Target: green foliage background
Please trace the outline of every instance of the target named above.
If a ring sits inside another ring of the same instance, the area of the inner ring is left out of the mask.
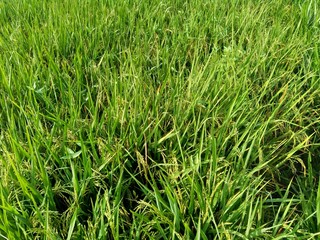
[[[320,18],[318,1],[253,0],[187,1],[39,0],[2,1],[0,8],[0,239],[315,239],[320,233],[319,137],[320,85]]]

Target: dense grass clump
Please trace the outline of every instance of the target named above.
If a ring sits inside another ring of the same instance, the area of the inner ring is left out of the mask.
[[[251,0],[184,1],[40,0],[2,0],[0,7],[0,239],[316,239],[320,232],[320,25],[319,0],[289,1],[282,0],[258,1]]]

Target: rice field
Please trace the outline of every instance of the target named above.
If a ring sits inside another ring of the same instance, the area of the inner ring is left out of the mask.
[[[27,239],[184,239],[318,239],[320,233],[320,2],[315,0],[220,0],[168,1],[62,0],[0,0],[0,239],[20,240]]]

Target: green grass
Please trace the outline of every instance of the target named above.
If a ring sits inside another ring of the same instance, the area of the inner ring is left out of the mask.
[[[279,0],[261,1],[255,0],[187,1],[39,0],[1,0],[0,6],[0,239],[262,239],[317,239],[320,234],[320,23],[319,1],[314,0]]]

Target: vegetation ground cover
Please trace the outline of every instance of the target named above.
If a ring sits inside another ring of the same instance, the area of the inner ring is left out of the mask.
[[[0,239],[316,239],[320,232],[320,150],[319,146],[320,134],[320,25],[319,2],[315,0],[277,0],[263,1],[253,0],[137,1],[89,0],[1,0],[0,8]]]

